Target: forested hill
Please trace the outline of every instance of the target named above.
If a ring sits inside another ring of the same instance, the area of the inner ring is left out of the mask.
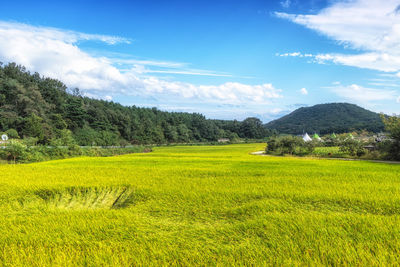
[[[370,111],[353,104],[343,103],[331,103],[329,104],[321,104],[310,107],[302,107],[283,117],[266,124],[266,127],[270,129],[275,129],[282,133],[295,134],[300,134],[304,131],[310,133],[315,133],[326,134],[334,132],[339,133],[349,132],[359,130],[365,130],[373,132],[378,132],[384,130],[384,126],[379,114]]]
[[[72,142],[82,145],[152,144],[157,143],[215,141],[219,138],[262,138],[269,135],[269,131],[264,127],[258,118],[248,118],[242,122],[234,121],[210,120],[199,114],[164,112],[153,108],[127,107],[116,103],[93,99],[81,96],[78,89],[69,94],[67,88],[62,82],[53,79],[42,77],[37,73],[31,74],[22,67],[13,63],[6,65],[0,65],[0,132],[6,132],[12,137],[30,138],[42,144],[62,144]]]

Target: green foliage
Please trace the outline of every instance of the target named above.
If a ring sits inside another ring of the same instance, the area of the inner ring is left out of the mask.
[[[329,104],[322,104],[309,107],[302,107],[279,119],[265,125],[270,129],[275,129],[282,133],[293,134],[300,134],[304,131],[311,133],[317,132],[321,134],[342,133],[360,130],[366,130],[370,132],[379,132],[383,130],[384,126],[378,114],[359,107],[353,104],[343,103],[333,103]]]
[[[27,146],[20,142],[21,141],[14,140],[10,140],[5,147],[4,150],[6,158],[6,159],[10,160],[12,159],[15,164],[16,160],[20,160],[23,159],[27,152]]]
[[[384,149],[388,154],[388,158],[391,159],[396,160],[400,160],[400,117],[395,116],[387,117],[381,115],[381,117],[385,125],[386,130],[390,133],[390,138],[391,136],[392,140],[386,142],[386,146],[382,146]]]
[[[286,154],[295,155],[307,155],[313,152],[315,146],[315,142],[305,142],[301,137],[295,136],[284,136],[282,137],[274,137],[269,139],[267,143],[266,152],[270,154],[277,154],[282,155]]]
[[[86,113],[83,107],[83,101],[80,96],[76,96],[72,97],[69,97],[66,102],[65,111],[65,117],[68,122],[68,125],[70,129],[75,129],[80,128],[84,125],[86,117]]]
[[[340,141],[340,140],[336,135],[330,134],[332,135],[328,135],[323,138],[324,142],[324,146],[329,147],[337,147],[339,145]]]
[[[27,137],[33,137],[37,138],[39,142],[44,140],[44,129],[42,123],[43,119],[35,114],[31,114],[30,116],[25,119],[23,130],[23,135]]]
[[[17,131],[14,129],[9,129],[4,133],[6,133],[8,137],[12,139],[16,139],[20,138]]]
[[[139,146],[133,146],[121,148],[84,147],[81,147],[71,142],[68,146],[45,146],[43,145],[27,146],[22,141],[12,140],[5,146],[0,148],[0,160],[16,163],[25,163],[45,161],[56,159],[61,159],[80,156],[96,156],[101,157],[119,155],[133,153],[152,151],[149,147]]]
[[[391,137],[396,140],[400,141],[400,117],[394,116],[386,117],[382,115],[381,117],[385,125],[385,129],[388,131],[389,131]]]
[[[400,214],[400,165],[353,161],[254,156],[248,153],[263,149],[262,143],[219,146],[175,146],[155,148],[152,153],[103,158],[79,158],[16,166],[0,165],[1,181],[0,200],[0,266],[6,266],[248,266],[393,266],[400,262],[399,218]]]
[[[348,156],[345,152],[341,151],[339,146],[330,146],[322,147],[318,146],[320,147],[315,147],[314,151],[311,154],[312,156],[330,158],[330,157],[337,158],[343,158]]]
[[[75,139],[74,139],[71,131],[66,129],[62,129],[64,130],[59,130],[57,131],[57,135],[51,140],[50,145],[55,146],[68,146],[75,145],[76,143]]]
[[[268,135],[268,131],[267,129],[263,127],[262,122],[257,118],[252,117],[244,120],[241,124],[240,129],[240,133],[241,133],[243,137],[253,139],[260,139]]]
[[[340,151],[350,155],[351,156],[355,156],[360,157],[366,154],[366,150],[363,148],[364,144],[358,140],[352,139],[353,138],[348,138],[341,142],[340,147]]]
[[[242,138],[261,139],[271,135],[271,131],[267,130],[257,118],[249,118],[242,122],[234,121],[209,120],[200,114],[165,112],[152,108],[126,107],[116,103],[83,97],[79,89],[75,89],[68,93],[65,85],[59,81],[47,78],[43,78],[37,73],[31,74],[22,67],[12,63],[0,67],[0,130],[15,129],[20,136],[37,138],[39,144],[49,144],[60,137],[61,131],[67,129],[71,131],[73,139],[80,145],[98,145],[105,146],[122,144],[157,144],[183,142],[212,142],[224,137],[232,139]]]

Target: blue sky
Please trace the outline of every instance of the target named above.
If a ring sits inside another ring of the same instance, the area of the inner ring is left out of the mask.
[[[250,116],[256,116],[266,122],[279,117],[299,107],[331,102],[350,102],[378,112],[400,113],[400,0],[357,0],[335,1],[331,0],[221,1],[24,1],[14,0],[2,3],[0,18],[0,62],[16,62],[44,75],[59,79],[71,88],[79,87],[85,95],[131,105],[154,107],[171,111],[200,112],[210,118],[231,119],[243,119]]]

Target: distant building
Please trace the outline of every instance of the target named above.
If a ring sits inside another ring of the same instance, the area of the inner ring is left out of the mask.
[[[312,141],[311,137],[306,133],[305,133],[302,138],[304,138],[302,139],[306,142]]]
[[[218,141],[219,143],[223,143],[230,142],[230,139],[226,138],[222,138],[218,139]]]
[[[313,135],[313,139],[315,139],[319,141],[321,141],[321,140],[320,136],[316,133]]]
[[[367,145],[363,147],[365,149],[369,151],[373,151],[376,150],[376,146],[372,144],[368,145]]]
[[[387,140],[390,140],[385,134],[381,133],[376,136],[375,137],[375,142],[379,143],[380,142]]]

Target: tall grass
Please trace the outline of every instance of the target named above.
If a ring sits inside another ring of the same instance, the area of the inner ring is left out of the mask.
[[[135,154],[106,158],[77,158],[22,165],[0,165],[0,265],[46,266],[163,265],[345,265],[393,265],[400,261],[400,166],[362,161],[341,161],[303,158],[249,156],[252,151],[264,150],[263,144],[244,144],[240,145],[188,147],[161,147],[148,154]]]

